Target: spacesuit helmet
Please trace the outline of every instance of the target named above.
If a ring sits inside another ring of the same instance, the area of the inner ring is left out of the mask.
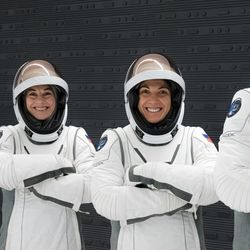
[[[57,140],[62,131],[67,119],[68,84],[62,78],[58,72],[52,64],[44,60],[33,60],[25,63],[19,68],[15,76],[13,84],[13,100],[14,110],[17,120],[24,130],[28,138],[32,141],[38,143],[49,143]],[[47,120],[39,120],[32,115],[28,110],[26,104],[26,94],[28,89],[35,86],[39,86],[40,85],[48,85],[52,91],[56,100],[56,108],[52,115]]]
[[[152,54],[147,54],[135,60],[130,66],[127,73],[124,85],[125,91],[124,89],[125,106],[127,117],[135,133],[140,140],[147,144],[154,145],[161,145],[169,143],[173,138],[178,130],[178,126],[182,123],[184,112],[185,86],[184,80],[179,69],[173,60],[169,57],[161,54],[154,53]],[[157,123],[151,123],[146,120],[140,112],[138,108],[139,96],[139,91],[141,83],[148,80],[154,80],[157,79],[165,80],[170,88],[171,96],[171,106],[170,110],[163,120]]]

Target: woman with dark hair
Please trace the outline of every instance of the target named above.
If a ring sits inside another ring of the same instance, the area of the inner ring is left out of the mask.
[[[67,116],[68,84],[58,73],[52,64],[43,60],[36,60],[24,63],[16,73],[13,86],[13,98],[14,110],[19,124],[12,126],[1,127],[2,135],[0,139],[0,186],[3,192],[3,203],[2,207],[3,217],[0,242],[1,249],[10,250],[60,250],[82,250],[76,212],[80,210],[81,203],[91,203],[89,181],[95,150],[84,129],[72,126],[65,126]]]
[[[213,184],[213,172],[217,151],[214,145],[202,128],[183,126],[182,122],[184,113],[185,83],[178,68],[170,57],[159,54],[147,54],[135,60],[128,70],[124,85],[125,93],[125,106],[129,124],[123,128],[109,129],[104,132],[100,140],[96,155],[91,187],[92,193],[92,201],[98,213],[112,220],[111,248],[121,250],[186,250],[205,249],[203,230],[198,208],[201,205],[207,205],[218,201]]]

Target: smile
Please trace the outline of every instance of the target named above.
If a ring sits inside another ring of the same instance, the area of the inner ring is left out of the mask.
[[[47,107],[35,107],[34,109],[38,111],[44,111],[48,109]]]
[[[146,108],[147,111],[153,113],[159,112],[161,109],[162,108]]]

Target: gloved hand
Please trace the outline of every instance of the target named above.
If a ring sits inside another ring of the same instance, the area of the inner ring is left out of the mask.
[[[28,187],[45,180],[48,179],[76,172],[75,168],[70,160],[58,155],[54,155],[50,154],[46,155],[38,154],[26,155],[22,154],[13,155],[12,166],[15,173],[16,180],[15,181],[17,187]]]
[[[71,175],[61,176],[56,178],[48,179],[44,181],[34,185],[28,189],[35,194],[38,198],[56,203],[56,204],[70,208],[76,211],[78,211],[81,204],[85,202],[84,199],[85,187],[84,176],[81,174],[69,174]]]
[[[148,163],[130,168],[128,176],[130,182],[138,182],[146,184],[148,186],[156,188],[162,190],[169,190],[178,197],[189,202],[196,205],[202,191],[204,179],[204,169],[190,165],[171,165],[167,163],[159,162],[148,162]]]
[[[56,155],[57,161],[58,161],[58,165],[61,166],[60,170],[61,170],[63,175],[71,174],[72,173],[76,173],[76,168],[74,167],[72,162],[68,159],[59,155]]]
[[[127,186],[134,186],[142,184],[140,181],[134,181],[130,180],[130,175],[129,175],[130,173],[130,169],[133,167],[128,167],[130,168],[127,168],[125,173],[124,180],[124,185]]]
[[[143,188],[156,189],[154,186],[149,183],[146,183],[144,178],[141,176],[135,176],[133,172],[135,170],[133,169],[139,166],[133,166],[126,169],[126,171],[124,181],[124,185],[127,186],[134,186],[139,188]],[[144,165],[143,163],[142,165]]]

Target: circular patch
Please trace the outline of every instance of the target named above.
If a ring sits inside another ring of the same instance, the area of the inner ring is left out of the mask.
[[[241,98],[238,98],[236,99],[231,103],[228,114],[227,115],[228,119],[229,118],[233,116],[240,110],[241,106]]]
[[[97,151],[98,151],[103,148],[107,141],[107,135],[104,136],[100,139],[97,147]]]

